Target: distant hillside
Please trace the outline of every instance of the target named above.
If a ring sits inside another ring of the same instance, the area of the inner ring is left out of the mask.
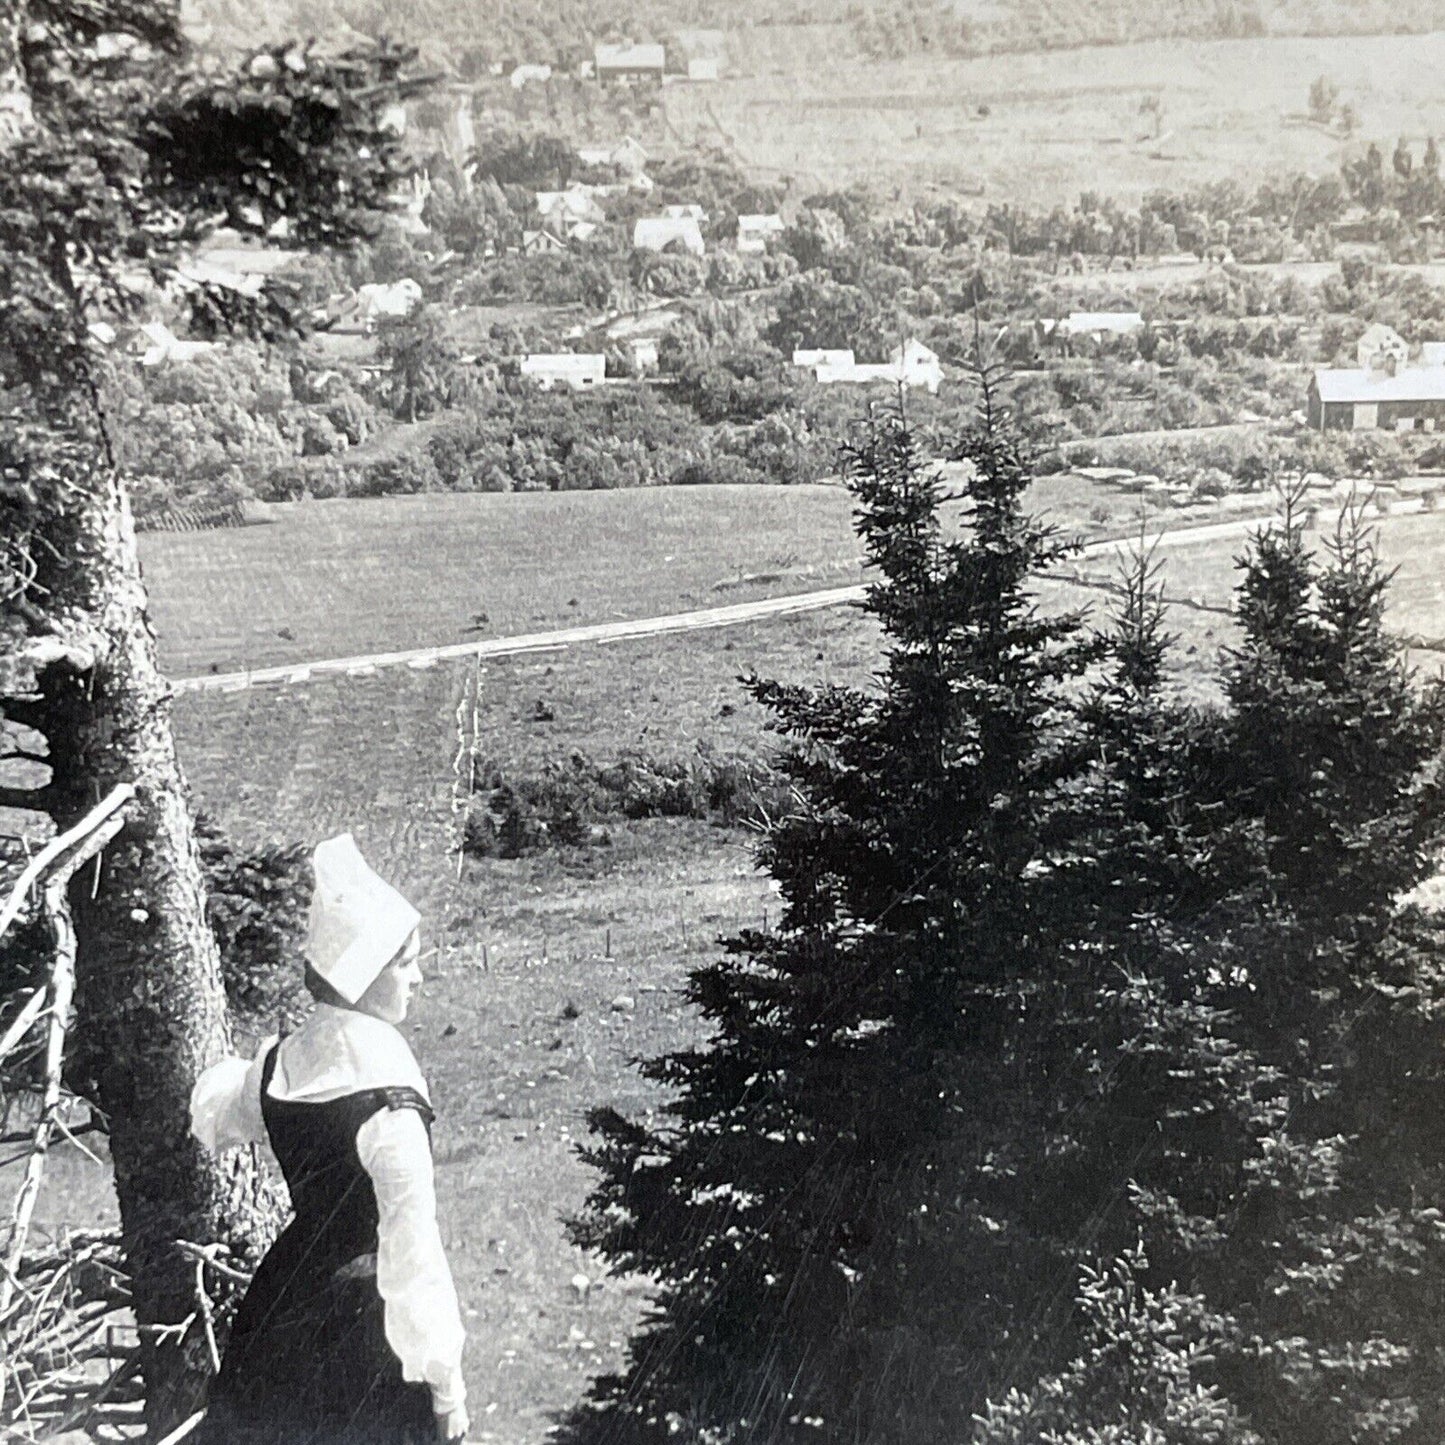
[[[718,28],[736,36],[734,61],[743,64],[759,34],[776,28],[817,27],[826,31],[830,43],[864,55],[898,57],[922,52],[961,55],[1068,48],[1170,38],[1405,33],[1445,29],[1445,0],[409,0],[402,6],[391,0],[186,0],[185,10],[198,38],[223,48],[294,36],[383,35],[422,45],[431,59],[465,76],[491,64],[527,61],[574,64],[600,39],[673,40],[691,28]]]

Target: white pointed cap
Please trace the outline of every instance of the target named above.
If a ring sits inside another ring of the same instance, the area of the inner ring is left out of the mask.
[[[356,1002],[400,949],[421,921],[416,909],[367,865],[349,832],[319,843],[311,856],[316,877],[303,953],[314,970],[350,1003]]]

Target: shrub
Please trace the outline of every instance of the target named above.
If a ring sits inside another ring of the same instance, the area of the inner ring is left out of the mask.
[[[724,454],[702,460],[685,463],[673,472],[669,480],[672,485],[701,485],[756,484],[765,482],[769,479],[741,458],[733,455]]]
[[[477,792],[470,804],[463,828],[462,850],[472,856],[514,858],[549,847],[571,848],[608,840],[601,824],[610,819],[693,818],[730,826],[782,811],[788,796],[783,780],[766,761],[739,754],[719,754],[701,746],[691,755],[659,757],[632,750],[608,764],[597,764],[580,751],[546,765],[539,775],[509,778],[493,760],[483,760],[478,769]]]
[[[404,453],[370,462],[358,472],[354,472],[349,495],[360,497],[372,497],[442,491],[442,479],[429,452],[424,449]]]
[[[207,917],[220,951],[224,983],[232,1012],[242,1031],[258,1036],[296,1023],[305,1007],[300,952],[313,882],[308,849],[303,845],[268,844],[248,852],[237,848],[208,817],[198,816],[196,830],[207,887]]]

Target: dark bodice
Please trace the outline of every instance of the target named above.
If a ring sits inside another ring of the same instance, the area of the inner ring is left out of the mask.
[[[269,1089],[277,1055],[274,1047],[264,1063],[261,1088],[262,1112],[268,1135],[291,1195],[295,1219],[288,1232],[305,1242],[304,1263],[308,1273],[326,1273],[361,1256],[376,1252],[378,1215],[374,1187],[358,1155],[357,1134],[363,1124],[381,1109],[413,1109],[421,1114],[429,1129],[435,1116],[424,1098],[412,1088],[386,1088],[366,1090],[321,1103],[281,1101],[270,1097]]]

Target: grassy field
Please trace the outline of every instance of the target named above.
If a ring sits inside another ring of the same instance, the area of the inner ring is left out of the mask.
[[[140,542],[164,666],[174,677],[277,665],[685,611],[848,584],[862,577],[860,548],[851,527],[851,499],[840,486],[763,487],[727,486],[605,492],[502,495],[452,494],[308,503],[280,510],[280,521],[201,533],[144,533]],[[1064,475],[1039,479],[1033,503],[1061,527],[1089,534],[1126,532],[1136,523],[1140,502],[1136,496]]]
[[[143,535],[142,550],[165,667],[176,675],[267,665],[645,616],[828,586],[856,579],[858,548],[850,528],[850,499],[838,488],[709,487],[562,494],[444,495],[310,503],[295,507],[274,524],[203,533]]]
[[[1309,85],[1318,74],[1331,77],[1360,117],[1359,135],[1386,139],[1445,133],[1445,95],[1434,81],[1445,61],[1445,33],[1436,35],[1169,41],[966,59],[928,58],[873,63],[836,57],[822,65],[805,49],[775,52],[775,70],[732,78],[710,87],[678,87],[667,94],[668,117],[684,137],[726,135],[746,163],[767,172],[835,186],[862,179],[913,197],[930,189],[983,184],[987,198],[1050,205],[1089,189],[1135,201],[1148,189],[1231,177],[1257,184],[1262,168],[1335,170],[1346,143],[1303,119]],[[1154,95],[1163,101],[1162,135],[1155,141],[1138,107]]]

